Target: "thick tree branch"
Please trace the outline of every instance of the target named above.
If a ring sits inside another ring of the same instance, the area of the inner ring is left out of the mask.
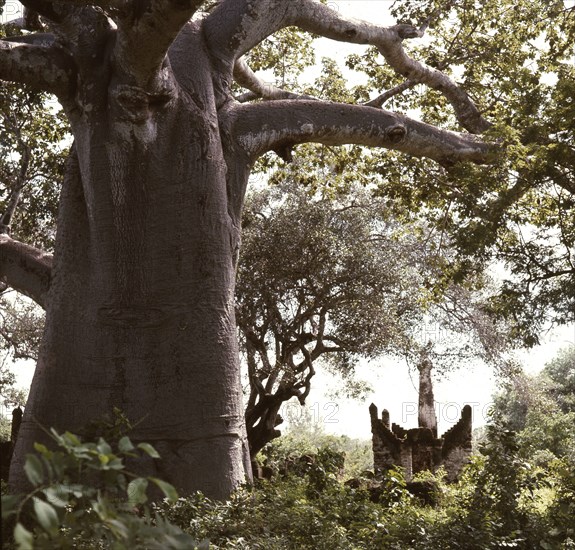
[[[204,24],[208,43],[218,56],[230,60],[237,59],[265,38],[284,27],[294,25],[304,30],[335,40],[376,46],[389,64],[396,72],[417,83],[423,83],[443,93],[453,107],[458,120],[463,127],[473,133],[481,133],[490,126],[464,91],[445,74],[410,58],[402,46],[403,39],[422,37],[423,32],[409,25],[397,25],[390,27],[380,27],[367,22],[346,18],[334,10],[316,0],[224,0],[208,17]]]
[[[100,8],[107,9],[125,10],[129,8],[131,4],[138,3],[136,2],[131,2],[131,0],[56,0],[60,4],[66,4],[79,7],[95,6]],[[34,0],[35,2],[39,0]]]
[[[469,161],[481,164],[490,162],[496,146],[481,141],[473,135],[451,132],[390,112],[370,107],[315,101],[295,100],[279,100],[274,102],[245,105],[236,105],[228,110],[229,122],[234,137],[246,151],[255,158],[267,151],[306,142],[317,142],[330,145],[355,144],[382,147],[403,152],[413,156],[430,158],[443,165],[451,165],[456,162]]]
[[[70,56],[62,49],[56,46],[48,47],[16,42],[14,38],[9,41],[5,40],[0,40],[0,79],[28,85],[37,90],[50,92],[60,97],[68,96],[75,82],[75,66]]]
[[[42,46],[47,48],[54,45],[55,41],[55,36],[51,33],[34,33],[20,36],[3,38],[3,40],[8,42],[12,42],[20,44],[28,44],[36,46]]]
[[[384,40],[378,47],[379,51],[394,70],[404,76],[410,81],[417,83],[422,83],[442,93],[450,103],[460,124],[468,131],[474,133],[481,133],[491,126],[482,116],[465,91],[456,84],[446,75],[440,71],[427,66],[410,58],[405,51],[400,40]]]
[[[381,28],[362,21],[348,20],[342,17],[336,12],[311,0],[304,1],[305,9],[300,9],[294,12],[295,19],[292,23],[303,29],[337,40],[375,45],[391,67],[397,72],[411,81],[424,84],[443,93],[454,109],[457,119],[464,128],[473,133],[481,133],[491,126],[481,115],[466,93],[441,71],[431,68],[409,57],[402,46],[403,39],[422,37],[423,31],[409,25],[397,25],[387,28]]]
[[[331,39],[353,43],[375,45],[376,39],[381,38],[382,33],[389,33],[388,29],[376,26],[369,23],[344,18],[336,11],[316,0],[223,0],[206,19],[204,27],[208,44],[221,58],[237,59],[267,37],[287,26],[295,26]]]
[[[30,29],[29,25],[27,24],[27,20],[37,17],[39,15],[54,23],[60,23],[66,18],[68,7],[75,7],[79,8],[90,7],[95,7],[103,9],[108,9],[112,8],[118,10],[125,9],[129,4],[131,0],[29,0],[21,0],[21,3],[26,7],[24,18],[25,28]]]
[[[17,241],[4,234],[0,234],[0,278],[5,279],[6,283],[18,291],[28,296],[42,307],[46,308],[46,299],[50,284],[52,263],[52,256],[29,245]]]
[[[209,48],[217,57],[231,64],[269,35],[282,28],[288,9],[288,2],[277,0],[222,0],[205,19],[203,25],[204,34]]]
[[[24,28],[29,28],[30,19],[34,18],[34,14],[38,14],[54,22],[60,21],[61,17],[56,11],[52,2],[47,0],[21,0],[21,2],[25,8],[24,19]]]

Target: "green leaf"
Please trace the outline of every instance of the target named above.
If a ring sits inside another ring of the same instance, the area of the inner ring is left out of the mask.
[[[44,455],[49,454],[50,452],[46,446],[42,444],[36,442],[35,444],[34,442],[34,449],[38,452]]]
[[[129,528],[122,520],[116,519],[111,519],[106,522],[107,527],[109,527],[113,532],[116,538],[124,539],[128,539],[130,535]],[[116,542],[113,548],[123,549],[127,547],[121,542]]]
[[[137,447],[147,453],[150,457],[159,459],[161,457],[160,456],[153,446],[147,443],[139,443]]]
[[[64,446],[65,446],[64,440],[62,436],[53,428],[50,428],[50,431],[51,435],[53,438],[59,445]]]
[[[130,439],[126,436],[124,436],[119,440],[118,445],[119,450],[124,453],[127,453],[135,449],[134,445],[133,444]]]
[[[136,478],[129,483],[127,488],[128,502],[132,506],[145,503],[147,499],[146,491],[148,486],[148,480],[144,478]]]
[[[170,502],[176,502],[178,499],[178,494],[175,488],[170,484],[162,480],[152,477],[148,478],[159,487]]]
[[[70,432],[65,432],[63,435],[64,440],[68,442],[70,444],[74,446],[78,446],[82,444],[79,438],[74,434]]]
[[[22,524],[18,523],[14,530],[14,538],[18,546],[17,545],[18,550],[33,550],[33,537],[32,533],[25,528]]]
[[[112,453],[112,449],[108,443],[102,438],[100,438],[97,445],[97,450],[98,450],[100,454],[109,455],[113,454]]]
[[[106,497],[99,493],[96,500],[91,502],[92,509],[93,509],[102,521],[107,522],[112,519],[114,519],[117,515],[116,511]]]
[[[43,490],[43,494],[44,493],[48,502],[54,506],[64,508],[68,503],[70,490],[66,486],[62,485],[57,485],[55,486],[51,486]]]
[[[34,498],[34,510],[38,521],[45,530],[50,533],[54,533],[58,530],[60,522],[57,514],[54,508],[48,503],[38,498]]]
[[[26,475],[31,484],[35,486],[42,484],[44,476],[43,475],[43,469],[42,464],[39,458],[32,454],[27,455],[27,456],[24,468]]]
[[[59,493],[72,495],[76,498],[81,498],[90,494],[96,489],[86,486],[79,484],[62,484],[56,486],[56,489]]]
[[[103,468],[103,469],[110,470],[120,470],[124,469],[124,465],[122,459],[117,457],[115,457],[108,463]]]

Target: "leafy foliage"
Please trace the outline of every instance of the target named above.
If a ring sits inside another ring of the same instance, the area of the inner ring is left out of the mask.
[[[182,499],[167,512],[169,518],[196,537],[209,539],[215,548],[356,548],[478,550],[507,548],[556,550],[575,546],[575,526],[573,520],[575,509],[575,440],[565,432],[556,435],[565,453],[553,456],[551,449],[559,449],[550,437],[537,439],[538,449],[550,453],[547,461],[541,461],[526,444],[528,440],[529,413],[521,426],[516,423],[544,394],[548,400],[540,404],[551,421],[560,409],[570,415],[570,402],[564,405],[564,398],[571,395],[570,389],[574,350],[570,348],[548,363],[536,381],[538,385],[522,413],[513,407],[503,408],[502,403],[511,403],[518,398],[508,393],[497,399],[479,451],[464,470],[458,482],[446,485],[440,470],[435,475],[425,471],[416,479],[431,481],[438,487],[436,506],[427,505],[410,494],[401,471],[392,470],[378,480],[368,472],[356,472],[354,479],[344,483],[346,467],[340,462],[346,441],[328,436],[306,416],[295,424],[292,432],[268,445],[263,453],[277,473],[270,481],[261,481],[250,491],[239,491],[229,503],[214,503],[198,495],[191,499]],[[551,397],[566,408],[550,408]]]
[[[437,499],[433,507],[412,496],[400,470],[391,470],[377,479],[367,471],[344,483],[344,439],[312,435],[313,443],[328,443],[311,450],[304,437],[286,437],[268,448],[269,457],[293,457],[303,449],[306,454],[270,479],[240,489],[226,502],[214,502],[199,493],[179,499],[171,486],[157,479],[131,476],[124,464],[141,453],[157,458],[155,450],[147,444],[137,445],[121,434],[123,422],[119,415],[111,428],[118,442],[110,446],[102,437],[91,443],[70,434],[51,433],[59,448],[55,451],[37,443],[37,454],[28,456],[25,471],[33,489],[26,495],[3,495],[3,521],[12,528],[17,549],[35,548],[206,548],[223,549],[357,549],[478,550],[508,548],[554,550],[572,548],[575,543],[575,488],[574,463],[566,456],[547,465],[535,465],[522,456],[519,438],[496,412],[480,452],[464,470],[458,482],[446,485],[441,472],[419,474],[418,481],[425,480],[437,486]],[[148,505],[148,491],[153,485],[163,499]]]
[[[14,360],[23,359],[37,360],[44,322],[43,310],[32,301],[18,294],[5,292],[0,298],[0,348],[6,351],[7,356]]]
[[[289,427],[282,437],[265,446],[256,458],[259,463],[271,469],[277,473],[286,469],[297,463],[302,457],[316,455],[321,448],[338,453],[345,458],[339,477],[344,480],[358,476],[372,467],[373,458],[371,447],[371,441],[357,439],[344,435],[339,436],[326,433],[323,423],[315,421],[309,410],[302,407],[301,414],[296,418],[290,418]]]
[[[43,94],[25,91],[7,83],[2,83],[0,87],[0,131],[2,135],[0,142],[0,213],[5,214],[13,209],[13,219],[7,220],[12,229],[14,237],[47,250],[53,249],[55,234],[54,229],[61,181],[63,176],[67,131],[68,127],[55,100]]]
[[[6,366],[6,359],[0,365],[0,442],[9,441],[11,436],[12,420],[11,412],[14,408],[23,406],[27,398],[27,392],[23,389],[16,387],[16,378],[13,372]]]
[[[51,438],[58,447],[55,451],[40,443],[35,444],[36,454],[28,454],[24,468],[32,490],[25,495],[2,495],[2,519],[5,526],[12,525],[15,546],[18,550],[66,548],[107,549],[157,548],[190,549],[204,547],[159,516],[151,516],[147,503],[150,486],[170,502],[177,502],[178,496],[172,485],[153,477],[142,478],[131,474],[125,467],[126,462],[144,455],[159,459],[158,454],[151,445],[144,443],[135,444],[125,435],[119,440],[115,449],[101,437],[95,442],[87,442],[68,432],[61,434],[51,429]]]
[[[397,0],[392,11],[399,20],[416,23],[426,20],[430,24],[427,43],[412,52],[430,65],[451,73],[494,124],[488,133],[505,146],[505,152],[494,166],[487,168],[463,166],[447,170],[422,160],[399,164],[394,153],[374,154],[364,166],[382,175],[379,193],[390,198],[399,210],[416,211],[423,208],[436,225],[452,236],[463,259],[452,264],[452,277],[475,269],[476,263],[496,260],[505,264],[508,271],[502,290],[492,304],[494,313],[514,319],[513,334],[529,345],[536,343],[539,330],[547,322],[565,323],[575,320],[574,270],[572,256],[575,235],[573,221],[575,182],[573,115],[575,10],[563,1],[486,1],[474,4],[467,1],[423,1]],[[394,107],[409,110],[418,106],[425,121],[454,127],[454,121],[438,92],[409,86],[404,93],[393,97]],[[370,90],[386,90],[400,82],[388,69],[374,66],[376,51],[371,50],[362,56],[351,56],[348,65],[366,75]]]
[[[288,549],[409,549],[483,550],[490,548],[571,548],[575,539],[572,518],[566,515],[574,510],[573,476],[564,463],[550,471],[532,467],[517,455],[517,445],[514,434],[497,422],[488,429],[488,437],[481,454],[473,459],[457,484],[445,484],[440,475],[423,474],[421,479],[431,480],[440,488],[436,507],[426,505],[410,494],[400,471],[392,470],[377,481],[369,477],[359,477],[344,485],[339,478],[341,462],[333,449],[321,449],[293,466],[292,472],[238,492],[226,503],[213,502],[200,495],[180,500],[173,506],[164,505],[160,507],[170,520],[197,538],[209,539],[213,548]]]
[[[23,89],[6,82],[0,82],[0,178],[0,230],[9,233],[15,238],[48,251],[53,250],[59,193],[64,171],[65,157],[69,141],[68,126],[60,107],[55,98],[46,94]],[[12,298],[5,283],[0,280],[0,348],[10,351],[13,359],[36,359],[43,325],[43,315],[40,308],[24,298]],[[8,29],[13,37],[21,31],[0,26],[0,39]]]
[[[400,223],[385,203],[357,184],[345,191],[309,193],[285,174],[276,174],[276,185],[254,193],[247,199],[243,220],[243,242],[236,285],[236,316],[249,373],[250,391],[246,413],[249,440],[253,455],[280,432],[274,428],[282,421],[277,412],[283,403],[294,397],[303,405],[310,390],[316,362],[320,361],[348,381],[353,381],[354,368],[360,358],[371,359],[386,352],[401,355],[416,363],[425,355],[440,371],[455,367],[463,360],[477,356],[499,363],[506,345],[505,330],[486,314],[485,300],[489,279],[480,272],[455,285],[444,277],[444,267],[452,251],[445,239],[421,220]],[[427,321],[437,325],[441,330],[432,343],[424,328]]]
[[[562,351],[558,356],[548,363],[538,375],[530,376],[520,373],[511,381],[504,384],[504,391],[495,397],[495,410],[518,434],[517,438],[520,455],[535,462],[547,465],[558,459],[575,460],[575,404],[573,400],[575,356],[575,348],[572,346]]]

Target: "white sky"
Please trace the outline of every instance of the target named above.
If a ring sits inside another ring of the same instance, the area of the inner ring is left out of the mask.
[[[364,402],[330,398],[330,393],[336,388],[337,382],[329,376],[319,372],[313,382],[307,405],[315,421],[322,423],[327,432],[365,438],[371,437],[368,406],[373,401],[381,412],[384,407],[390,411],[392,421],[400,423],[407,427],[417,426],[417,376],[409,374],[407,366],[398,361],[383,358],[377,364],[367,365],[358,370],[358,376],[368,381],[374,389]],[[435,383],[436,410],[441,433],[458,420],[462,406],[470,403],[474,412],[474,426],[484,425],[486,412],[496,385],[489,368],[480,364],[464,366],[448,378]],[[552,332],[542,338],[542,345],[527,352],[517,353],[527,372],[537,372],[562,348],[575,343],[575,324]],[[388,12],[393,0],[329,0],[328,4],[345,15],[385,25],[393,24]],[[345,56],[351,53],[364,51],[365,46],[355,46],[321,39],[318,44],[318,61],[323,55],[341,60],[341,68]],[[20,387],[29,387],[35,366],[29,362],[20,362],[14,369]],[[21,5],[16,0],[7,0],[1,21],[7,21],[21,16]],[[299,414],[299,405],[295,404],[282,412],[284,417]],[[575,0],[567,0],[566,5],[575,5]]]
[[[367,380],[374,389],[363,402],[330,398],[330,394],[336,387],[337,381],[320,374],[313,381],[307,406],[315,420],[323,424],[327,432],[365,438],[370,436],[368,405],[374,402],[380,413],[385,407],[389,410],[392,421],[410,428],[417,426],[418,379],[416,374],[410,374],[407,365],[402,361],[383,358],[375,364],[367,365],[358,371],[358,376]],[[440,434],[444,432],[459,419],[460,412],[465,404],[471,405],[474,415],[473,424],[476,428],[486,423],[486,414],[497,386],[492,368],[480,362],[464,364],[459,370],[433,382]],[[527,351],[518,351],[515,355],[526,371],[531,374],[538,372],[562,349],[575,344],[575,324],[552,331],[542,338],[542,345]],[[291,407],[288,413],[297,414],[297,408]]]

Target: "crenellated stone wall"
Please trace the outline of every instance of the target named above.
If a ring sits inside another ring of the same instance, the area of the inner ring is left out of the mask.
[[[22,420],[23,412],[21,408],[17,406],[12,413],[11,436],[10,441],[0,442],[0,479],[1,479],[7,482],[11,459],[14,447],[18,434]]]
[[[463,408],[460,420],[443,435],[443,443],[441,451],[441,461],[447,472],[447,481],[455,481],[464,465],[468,462],[472,451],[472,408],[466,404]]]
[[[395,465],[404,467],[406,480],[410,481],[415,473],[427,470],[434,471],[443,466],[447,473],[447,481],[455,481],[459,475],[463,467],[468,461],[471,454],[472,411],[470,406],[466,405],[463,409],[460,421],[440,437],[436,437],[430,427],[421,427],[407,430],[395,423],[390,425],[389,411],[384,410],[380,420],[376,405],[372,404],[369,408],[371,420],[373,452],[374,456],[374,468],[376,472],[384,471]]]

